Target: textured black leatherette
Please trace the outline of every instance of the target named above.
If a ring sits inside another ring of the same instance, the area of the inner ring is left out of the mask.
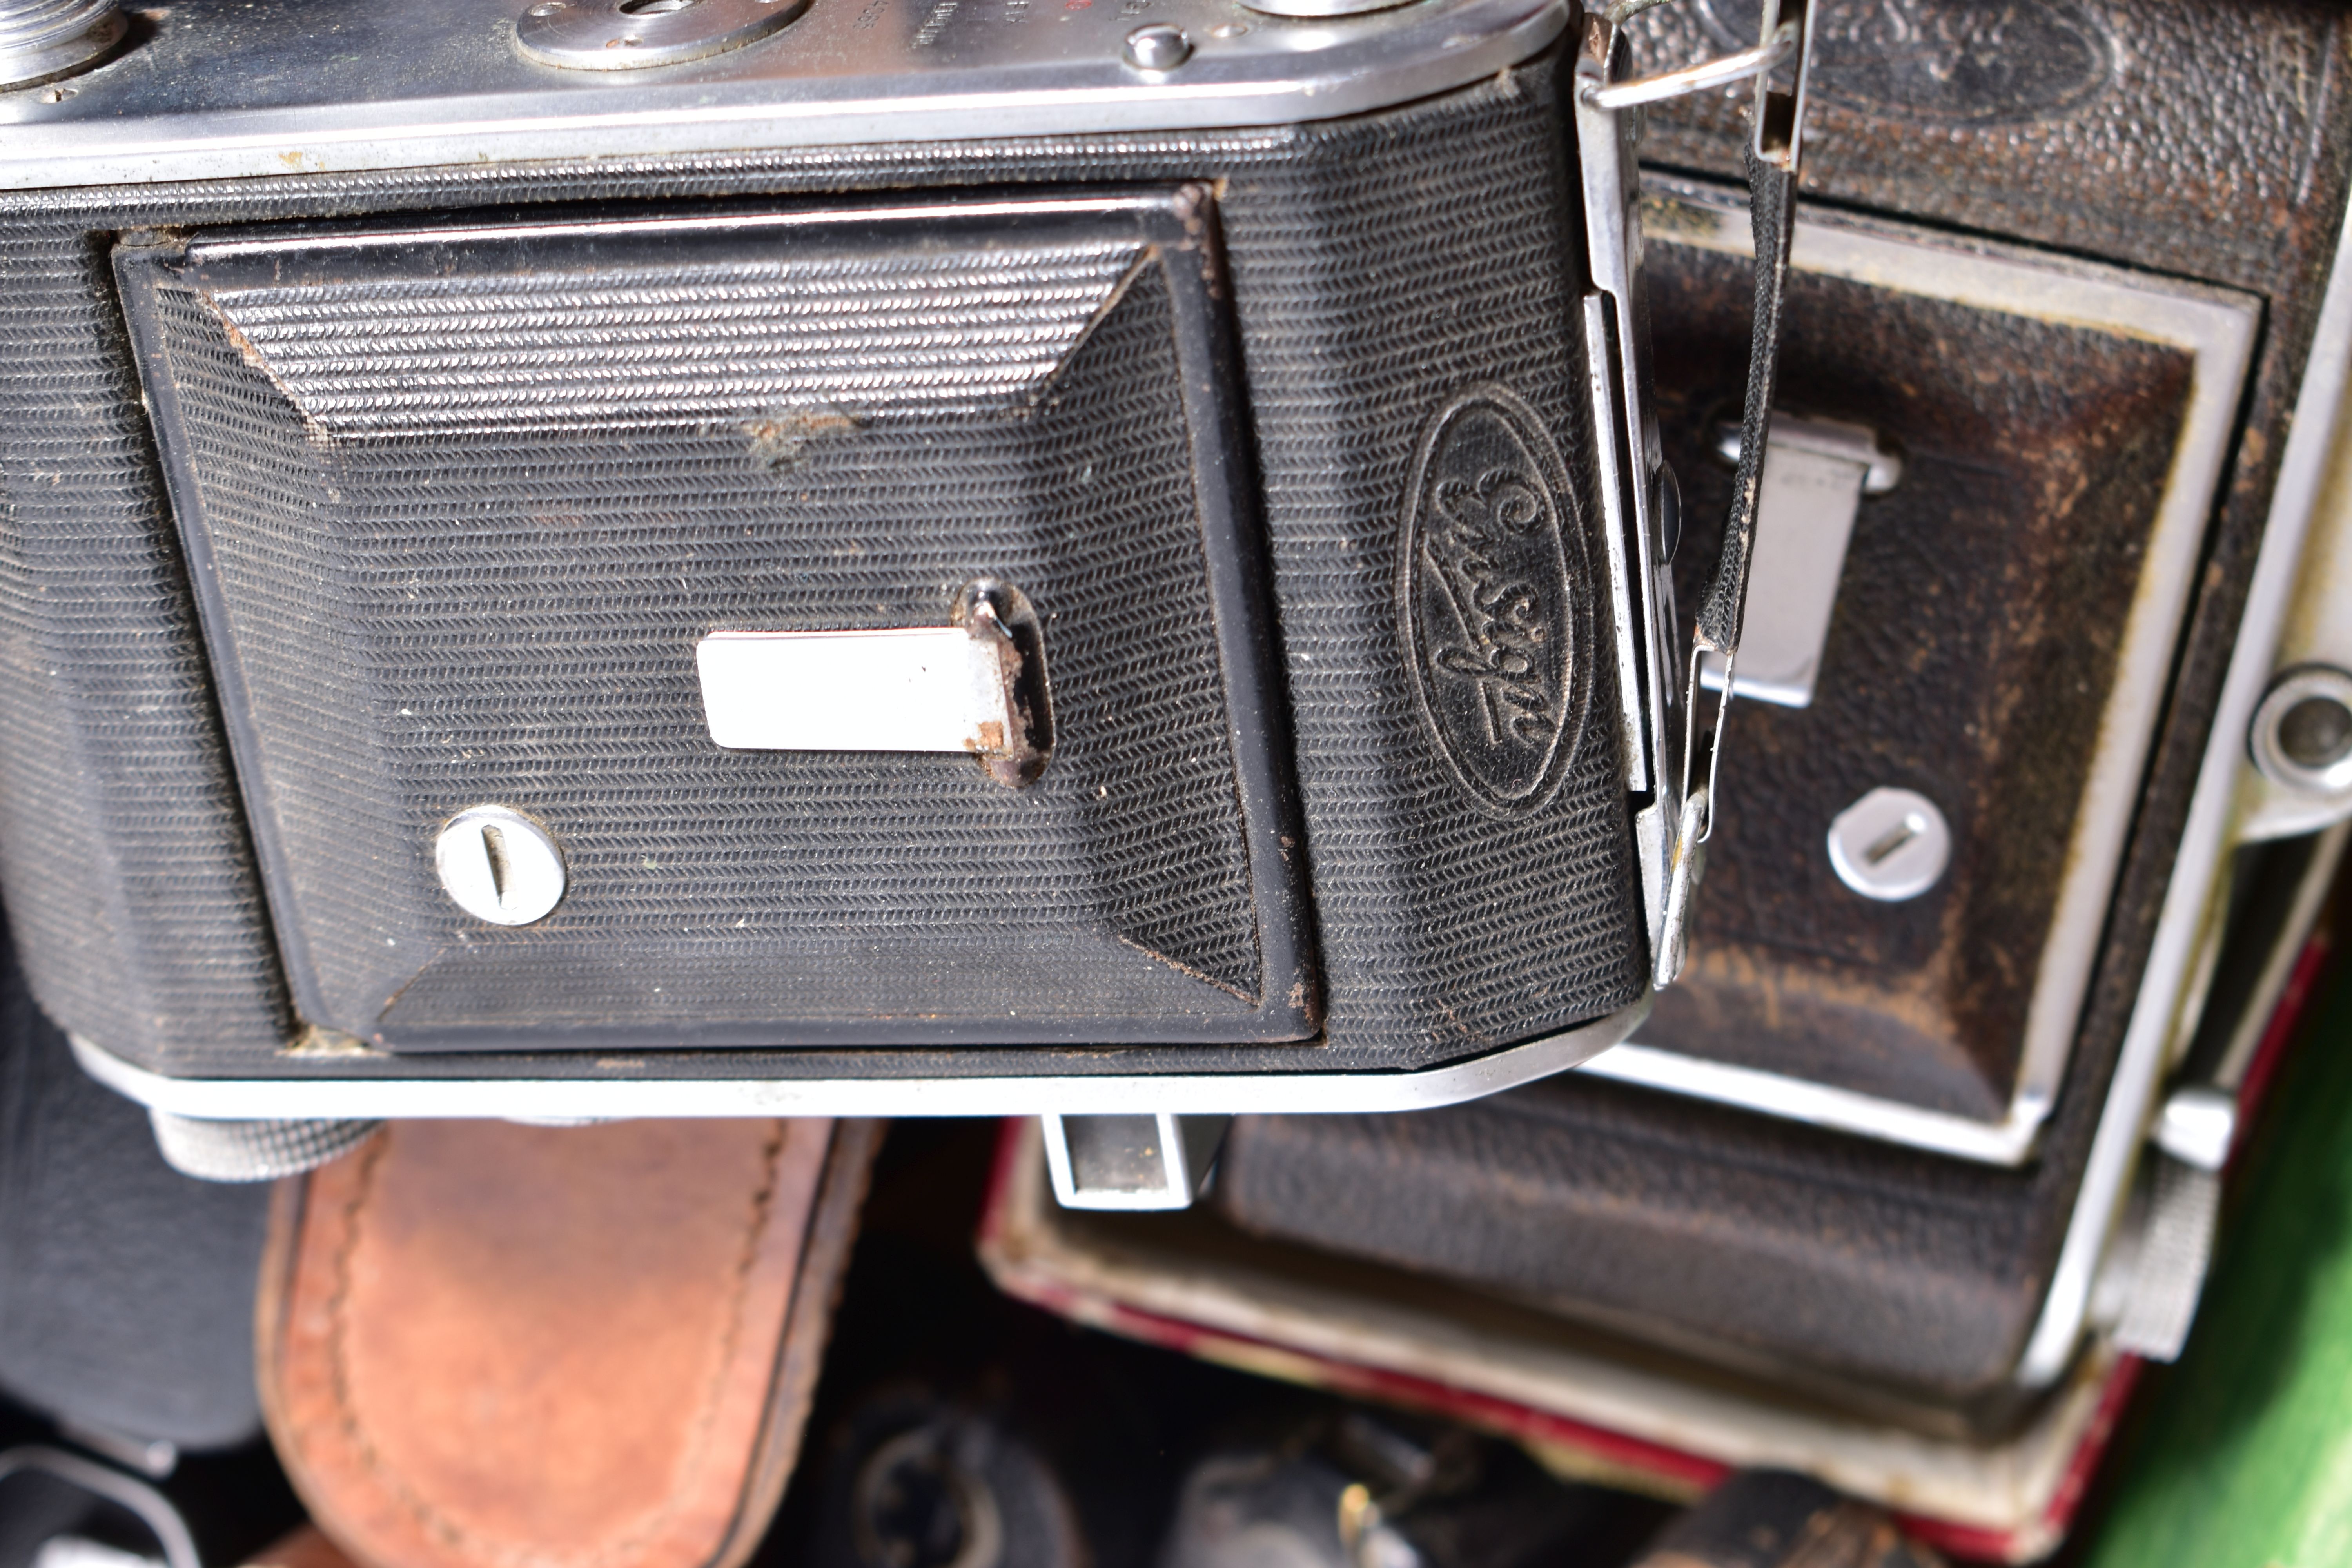
[[[0,723],[13,739],[0,769],[0,870],[35,993],[58,1019],[131,1060],[175,1073],[720,1075],[1034,1072],[1041,1058],[1027,1049],[754,1050],[440,1056],[280,1051],[306,1025],[280,974],[275,912],[265,902],[108,260],[119,237],[260,221],[536,206],[895,189],[1214,180],[1270,572],[1304,841],[1282,845],[1308,876],[1326,1030],[1310,1044],[1215,1047],[1220,1069],[1404,1068],[1459,1058],[1591,1020],[1640,996],[1646,963],[1613,734],[1549,697],[1544,716],[1576,737],[1543,791],[1501,813],[1464,786],[1414,693],[1397,626],[1399,557],[1414,463],[1434,422],[1463,397],[1495,386],[1529,410],[1564,472],[1581,476],[1589,440],[1561,116],[1547,59],[1473,88],[1360,120],[1251,132],[784,152],[751,157],[409,172],[16,196],[0,205],[0,360],[38,369],[1,383]],[[1059,1047],[1058,1071],[1199,1069],[1197,1047]],[[1566,527],[1591,529],[1591,498],[1572,488],[1550,498]],[[1604,659],[1576,691],[1592,714],[1615,702]],[[352,990],[352,1016],[382,1003],[380,975]]]
[[[708,235],[690,226],[581,246],[531,230],[473,244],[396,227],[313,261],[299,236],[245,242],[222,259],[128,254],[120,264],[167,452],[281,941],[307,1021],[390,1046],[794,1044],[846,1029],[878,1037],[1209,1040],[1311,1037],[1316,1013],[1294,944],[1265,971],[1217,640],[1223,620],[1263,634],[1264,605],[1213,601],[1192,465],[1171,286],[1189,280],[1133,223],[959,224],[947,205],[935,217]],[[959,587],[980,577],[1009,581],[1039,607],[1058,736],[1050,766],[1025,789],[1002,786],[971,755],[724,751],[706,731],[694,646],[709,630],[809,631],[947,625]],[[478,801],[529,812],[563,845],[569,888],[551,916],[523,928],[487,927],[442,894],[432,858],[438,825]],[[1265,900],[1286,930],[1296,878],[1282,878]]]

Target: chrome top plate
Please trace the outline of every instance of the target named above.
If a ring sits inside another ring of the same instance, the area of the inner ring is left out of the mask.
[[[0,94],[0,190],[421,167],[513,160],[740,152],[806,146],[1085,133],[1160,132],[1291,123],[1366,112],[1466,85],[1527,60],[1563,32],[1570,11],[1565,0],[1422,0],[1363,16],[1294,21],[1248,10],[1230,0],[816,0],[797,21],[749,46],[685,64],[619,72],[569,70],[531,62],[515,44],[518,0],[411,0],[362,5],[330,0],[186,0],[159,12],[121,57],[71,82]],[[1181,68],[1144,73],[1122,59],[1125,36],[1147,21],[1181,26],[1193,47]]]

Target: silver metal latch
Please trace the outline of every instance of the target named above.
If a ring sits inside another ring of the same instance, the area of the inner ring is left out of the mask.
[[[1734,682],[1736,696],[1801,709],[1811,704],[1853,522],[1863,496],[1885,494],[1901,480],[1902,460],[1866,426],[1797,417],[1775,412],[1771,419],[1758,507],[1748,597]],[[1710,649],[1701,655],[1700,681],[1708,691],[1723,690],[1725,659]],[[1742,449],[1739,426],[1727,423],[1718,433],[1717,451],[1736,464]]]
[[[1186,1209],[1207,1184],[1232,1117],[1157,1113],[1137,1114],[1046,1115],[1040,1118],[1049,1173],[1057,1201],[1066,1208],[1112,1211]]]
[[[1052,749],[1052,726],[1040,625],[1024,597],[1007,584],[982,579],[961,591],[950,626],[792,632],[719,631],[697,646],[697,661],[709,731],[715,744],[735,750],[960,752],[979,756],[997,781],[1018,788],[1039,775]]]

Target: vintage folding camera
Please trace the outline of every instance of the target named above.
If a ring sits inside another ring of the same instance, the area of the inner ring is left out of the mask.
[[[1034,1154],[1006,1164],[985,1242],[1001,1281],[1046,1305],[1182,1347],[1433,1405],[1669,1489],[1757,1462],[1806,1468],[1927,1519],[1969,1556],[2036,1557],[2062,1532],[2139,1363],[2181,1348],[2223,1215],[2222,1179],[2325,950],[2310,934],[2344,854],[2352,795],[2352,268],[2342,258],[2352,136],[2341,10],[2285,1],[2057,0],[2031,6],[1895,0],[1822,7],[1809,71],[1807,146],[1736,702],[1687,967],[1624,1042],[1570,1073],[1415,1116],[1246,1115],[1230,1132],[1205,1211],[1168,1221],[1057,1212]],[[1681,603],[1696,604],[1735,484],[1752,291],[1734,96],[1711,93],[1647,110],[1643,266],[1661,440],[1682,487]],[[1752,36],[1753,5],[1699,0],[1648,10],[1627,24],[1637,79],[1693,68]]]
[[[1043,1114],[1055,1191],[1114,1207],[1187,1203],[1232,1112],[1213,1221],[1253,1239],[1437,1276],[1702,1364],[1978,1439],[2078,1394],[2084,1331],[2139,1300],[2129,1344],[2161,1352],[2193,1307],[2238,1089],[2352,806],[2352,679],[2332,480],[2352,297],[2334,266],[2352,146],[2341,27],[2300,0],[1570,6],[1561,0],[857,0],[188,2],[155,14],[0,1],[0,887],[29,983],[97,1077],[149,1105],[186,1164],[280,1170],[385,1115]]]
[[[1618,24],[1557,1],[554,0],[513,5],[188,3],[123,24],[97,1],[30,15],[55,36],[3,108],[5,667],[0,875],[30,984],[97,1074],[170,1120],[1039,1110],[1132,1116],[1433,1104],[1531,1079],[1617,1043],[1647,1012],[1695,868],[1682,779],[1685,648],[1666,578],[1677,512],[1651,410],[1633,147],[1639,101],[1690,83],[1633,80]],[[1787,175],[1802,19],[1793,5],[1690,81],[1752,80],[1765,110],[1728,133]]]

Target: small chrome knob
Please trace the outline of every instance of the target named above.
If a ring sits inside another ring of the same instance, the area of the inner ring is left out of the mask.
[[[2352,674],[2326,665],[2306,665],[2285,672],[2275,681],[2257,709],[2251,729],[2250,752],[2258,769],[2274,784],[2308,795],[2328,796],[2352,793]]]
[[[99,62],[122,38],[126,25],[115,0],[0,0],[0,89],[30,85],[82,70]]]
[[[1137,27],[1126,37],[1124,51],[1125,58],[1131,67],[1142,71],[1161,72],[1172,70],[1183,64],[1192,52],[1192,43],[1182,30],[1169,24],[1154,23]]]

